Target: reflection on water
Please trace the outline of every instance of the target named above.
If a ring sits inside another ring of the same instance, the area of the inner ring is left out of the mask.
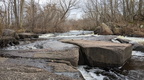
[[[86,80],[144,80],[144,53],[136,51],[133,51],[132,53],[132,57],[123,67],[117,68],[113,68],[103,69],[96,67],[80,66],[79,65],[78,69],[82,74],[85,79]]]

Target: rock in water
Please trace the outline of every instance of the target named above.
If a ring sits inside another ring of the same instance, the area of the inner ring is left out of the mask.
[[[0,48],[6,47],[10,45],[12,46],[15,45],[19,44],[18,40],[19,38],[17,34],[14,30],[8,29],[3,29],[2,32],[2,38],[0,35]]]
[[[7,47],[9,45],[15,45],[19,44],[18,40],[16,40],[16,39],[12,37],[6,37],[8,36],[0,38],[0,48]]]
[[[109,26],[108,26],[104,23],[102,23],[100,27],[96,27],[98,28],[94,31],[95,34],[108,35],[112,35],[113,33]]]
[[[13,37],[17,39],[19,39],[19,37],[15,31],[10,29],[6,29],[2,30],[2,36],[6,36]]]
[[[122,44],[109,42],[101,41],[96,41],[80,40],[62,40],[62,42],[70,43],[75,44],[79,46],[80,46],[80,55],[79,64],[88,64],[90,66],[105,67],[117,67],[121,66],[130,58],[131,58],[132,49],[132,45],[130,44]]]
[[[101,27],[103,31],[103,33],[101,34],[106,35],[112,35],[113,33],[110,28],[111,27],[107,26],[104,22],[103,24],[102,22]]]

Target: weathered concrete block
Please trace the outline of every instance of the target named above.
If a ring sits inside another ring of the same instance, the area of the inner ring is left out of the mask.
[[[79,64],[88,64],[90,66],[107,67],[116,67],[121,66],[130,58],[131,58],[132,49],[132,45],[130,44],[123,44],[115,43],[100,41],[96,41],[80,40],[62,40],[62,42],[65,42],[75,44],[81,47],[80,51],[81,49],[80,53],[81,51],[80,56],[81,56],[79,60]]]
[[[0,50],[0,56],[6,57],[10,59],[0,58],[0,63],[10,64],[8,63],[15,65],[13,66],[21,65],[32,66],[41,68],[46,70],[52,74],[59,76],[59,75],[64,76],[64,78],[63,79],[59,78],[52,78],[55,80],[69,80],[69,79],[65,79],[65,77],[75,80],[84,80],[81,74],[76,68],[78,64],[79,58],[79,47],[71,44],[68,44],[57,41],[49,41],[45,40],[47,41],[42,41],[42,43],[38,45],[37,43],[29,45],[28,44],[24,45],[18,45],[16,49],[17,50]],[[27,49],[23,47],[35,47],[41,46],[43,48],[41,49],[26,50]],[[19,76],[24,76],[29,79],[32,80],[34,80],[30,78],[32,77],[27,76],[30,72],[26,66],[26,70],[23,71],[29,72],[25,74],[27,75],[18,75]],[[5,73],[4,75],[4,79],[5,79],[5,75],[11,75],[9,73]],[[37,80],[43,80],[44,78],[33,77],[38,78]],[[41,72],[43,73],[40,75],[46,74],[48,73]],[[12,79],[14,78],[11,76],[8,77]],[[34,73],[35,74],[33,75],[38,74],[38,72]],[[13,74],[14,77],[16,75],[18,74]],[[49,76],[53,76],[51,75],[46,75]],[[25,50],[21,50],[21,49],[25,49]],[[17,76],[16,76],[16,80],[17,78]],[[22,79],[24,78],[22,77],[21,77]],[[48,79],[47,76],[46,79]],[[29,67],[32,68],[34,67]],[[1,80],[1,75],[0,78]],[[15,49],[14,47],[13,49]],[[18,68],[17,70],[19,70]],[[18,78],[19,80],[19,77]]]
[[[31,44],[21,45],[16,46],[12,47],[9,48],[11,49],[6,49],[9,51],[0,51],[0,53],[5,54],[12,56],[21,57],[27,57],[32,58],[45,59],[58,60],[62,60],[69,61],[73,66],[77,66],[78,65],[79,57],[79,47],[71,44],[68,44],[57,41],[43,41],[40,43],[39,41],[38,43],[36,42]],[[33,50],[30,49],[34,48],[33,49]],[[14,50],[11,50],[12,49]]]
[[[34,54],[34,58],[43,58],[47,59],[48,57],[48,59],[59,60],[63,60],[68,61],[74,66],[78,66],[79,56],[79,48],[73,48],[69,49],[63,50],[58,50],[48,51],[44,53],[39,52],[39,53]]]

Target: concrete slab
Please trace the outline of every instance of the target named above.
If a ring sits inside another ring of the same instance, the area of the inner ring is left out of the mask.
[[[82,40],[62,40],[62,42],[74,44],[80,46],[81,49],[80,50],[81,54],[80,52],[80,58],[79,62],[81,62],[78,64],[85,64],[85,63],[91,66],[107,67],[115,67],[122,66],[127,60],[131,58],[132,49],[132,45],[130,44],[122,44],[109,42],[103,41],[98,41]]]

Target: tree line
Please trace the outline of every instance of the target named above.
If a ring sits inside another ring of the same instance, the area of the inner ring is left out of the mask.
[[[58,32],[66,31],[70,29],[85,29],[92,30],[96,27],[99,26],[100,23],[105,22],[103,23],[112,22],[117,22],[115,23],[123,22],[134,23],[132,22],[144,21],[144,0],[85,0],[84,6],[79,6],[80,9],[81,7],[83,11],[83,15],[81,19],[75,20],[69,20],[68,18],[70,11],[74,9],[78,9],[77,6],[81,2],[77,0],[48,0],[48,2],[44,5],[40,4],[40,0],[0,0],[0,29],[5,28],[10,28],[15,29],[21,32],[21,31],[25,32],[23,31],[36,32],[34,31],[41,32]]]
[[[61,25],[65,22],[70,12],[70,10],[74,9],[77,2],[76,0],[47,0],[49,1],[44,3],[46,4],[40,4],[40,0],[6,0],[1,0],[0,3],[1,3],[0,10],[0,20],[1,28],[11,28],[21,30],[19,31],[27,30],[32,32],[36,30],[42,30],[44,32],[49,29],[50,30],[53,32],[57,31],[55,30],[60,30]]]
[[[140,21],[144,21],[144,0],[86,0],[87,3],[85,3],[85,8],[84,6],[83,10],[85,13],[83,17],[83,21],[82,19],[84,25],[83,26],[92,28],[93,30],[93,27],[99,26],[99,24],[103,22],[105,23],[110,22],[114,22],[118,23],[121,22],[134,23]]]

